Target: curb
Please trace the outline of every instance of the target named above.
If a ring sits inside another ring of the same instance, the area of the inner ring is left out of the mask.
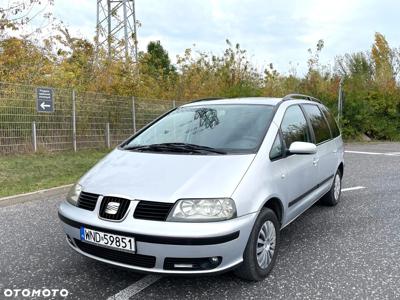
[[[57,187],[50,188],[28,193],[21,194],[0,198],[0,207],[5,206],[32,201],[39,200],[43,199],[43,197],[49,197],[59,195],[68,192],[69,188],[74,184],[67,184],[69,185],[65,185]]]

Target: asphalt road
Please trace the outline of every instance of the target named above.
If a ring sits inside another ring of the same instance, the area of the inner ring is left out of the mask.
[[[387,143],[370,145],[354,144],[347,147],[346,160],[343,188],[361,186],[366,188],[342,192],[342,202],[334,208],[315,205],[281,232],[282,242],[276,266],[268,278],[261,282],[251,283],[239,280],[231,273],[207,277],[163,277],[138,293],[131,293],[131,299],[306,299],[400,299],[400,143]],[[4,298],[3,289],[21,288],[37,289],[41,288],[58,289],[67,289],[69,293],[68,299],[106,299],[129,287],[134,291],[135,285],[144,275],[111,266],[80,256],[67,246],[57,215],[57,207],[63,196],[0,207],[0,299]]]

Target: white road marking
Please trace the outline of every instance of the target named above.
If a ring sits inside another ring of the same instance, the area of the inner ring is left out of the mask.
[[[361,186],[357,186],[355,187],[345,188],[341,189],[342,192],[349,191],[357,190],[361,189],[365,189],[366,187]]]
[[[155,275],[147,275],[142,278],[126,288],[122,290],[116,294],[108,298],[107,300],[127,300],[138,293],[154,283],[159,280],[163,276]]]
[[[385,153],[385,155],[392,156],[400,156],[400,152],[393,152],[389,153]]]
[[[373,152],[357,151],[347,150],[344,152],[349,153],[358,154],[375,155],[393,156],[400,156],[400,152],[393,152],[387,153],[377,152]]]
[[[349,153],[361,154],[376,155],[384,155],[384,153],[372,152],[357,151],[353,151],[347,150],[344,152]]]

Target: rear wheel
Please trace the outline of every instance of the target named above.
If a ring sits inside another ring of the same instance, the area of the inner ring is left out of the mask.
[[[235,274],[240,278],[251,281],[258,281],[264,279],[272,269],[275,263],[279,246],[280,238],[280,227],[279,222],[274,212],[268,208],[264,208],[258,216],[248,241],[243,258],[243,263],[235,270]]]
[[[341,184],[342,176],[340,170],[338,170],[335,175],[334,177],[334,181],[330,190],[321,200],[322,203],[329,206],[335,206],[340,201],[341,191]]]

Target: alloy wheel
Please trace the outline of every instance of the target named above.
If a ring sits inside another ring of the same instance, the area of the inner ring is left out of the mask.
[[[276,241],[276,230],[274,224],[268,220],[262,225],[258,235],[256,251],[258,264],[262,269],[266,269],[271,262],[275,251]]]
[[[338,200],[340,195],[341,189],[341,179],[339,174],[336,174],[335,178],[334,187],[334,196],[335,200]]]

